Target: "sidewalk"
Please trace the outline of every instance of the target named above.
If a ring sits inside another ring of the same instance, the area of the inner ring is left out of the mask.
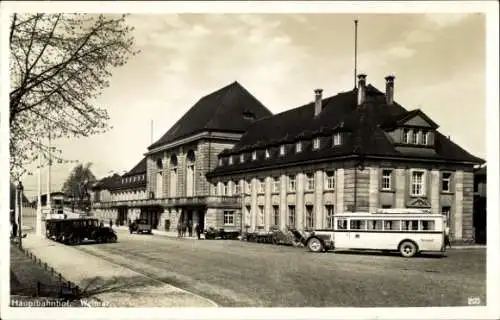
[[[21,301],[29,302],[38,301],[63,301],[59,297],[60,291],[62,287],[66,288],[66,284],[64,279],[59,279],[47,270],[42,265],[38,264],[17,247],[11,244],[10,251],[10,288],[11,302],[14,306]],[[73,301],[70,305],[74,307],[81,307],[80,301]],[[41,285],[37,288],[38,283]]]
[[[217,305],[210,300],[159,281],[121,266],[106,261],[88,253],[83,252],[76,247],[68,246],[34,235],[29,235],[23,242],[25,248],[47,263],[60,273],[68,280],[79,286],[84,298],[90,297],[103,301],[109,306],[118,307],[213,307]],[[119,243],[109,245],[121,245]],[[90,243],[89,247],[94,246]]]

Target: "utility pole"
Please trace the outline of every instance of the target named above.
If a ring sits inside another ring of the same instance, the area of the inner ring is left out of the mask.
[[[51,172],[52,158],[52,154],[51,137],[50,126],[49,128],[48,135],[49,140],[48,141],[48,148],[49,152],[48,159],[48,169],[47,188],[47,212],[51,213],[52,215],[51,208]]]
[[[36,235],[41,237],[42,233],[42,222],[41,201],[41,168],[42,164],[41,160],[41,153],[39,153],[38,158],[38,167],[37,188],[37,198],[36,219]]]
[[[23,189],[24,189],[22,184],[19,180],[16,190],[16,203],[18,207],[18,224],[19,244],[19,248],[23,249],[22,248],[22,199]]]
[[[358,24],[358,20],[354,20],[355,26],[355,37],[354,42],[355,40],[354,46],[355,44],[354,53],[354,88],[357,88],[357,36]]]

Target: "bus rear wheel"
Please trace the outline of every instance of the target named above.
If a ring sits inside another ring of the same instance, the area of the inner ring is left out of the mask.
[[[413,242],[409,241],[406,241],[402,242],[399,248],[400,254],[404,257],[413,257],[417,252],[417,247]]]
[[[323,251],[323,245],[321,241],[317,238],[311,238],[307,243],[307,245],[310,251],[315,252],[319,252]]]

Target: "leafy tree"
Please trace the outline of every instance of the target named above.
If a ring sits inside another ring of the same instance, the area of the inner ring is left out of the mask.
[[[75,166],[63,185],[62,191],[67,195],[72,197],[73,199],[74,208],[77,208],[81,210],[86,210],[88,207],[90,199],[89,194],[91,184],[95,182],[96,178],[90,168],[93,163],[88,163],[84,165],[82,163]]]
[[[39,153],[45,154],[49,152],[49,139],[85,137],[103,132],[109,129],[108,123],[109,117],[106,110],[95,105],[95,100],[108,85],[112,68],[124,65],[130,56],[137,53],[133,48],[132,28],[125,23],[126,15],[64,14],[13,14],[10,23],[10,68],[11,80],[10,103],[10,167],[13,180],[17,180],[26,172],[25,165],[33,162]]]

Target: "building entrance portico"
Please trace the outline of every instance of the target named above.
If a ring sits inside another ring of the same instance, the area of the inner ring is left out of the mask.
[[[198,223],[201,227],[203,231],[205,227],[205,218],[206,208],[204,207],[185,207],[179,209],[181,213],[179,217],[179,223],[184,224],[186,224],[190,222],[192,223],[193,229]]]

